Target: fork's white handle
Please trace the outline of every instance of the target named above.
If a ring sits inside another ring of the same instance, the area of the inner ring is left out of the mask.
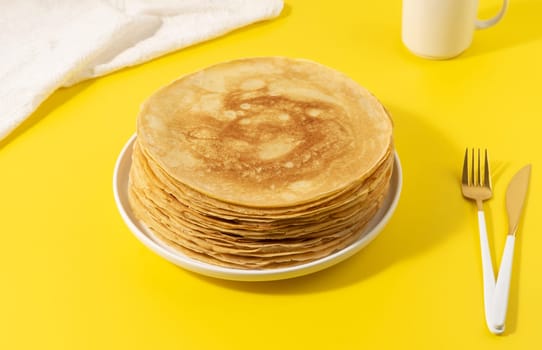
[[[510,284],[514,251],[515,241],[515,235],[508,235],[507,238],[500,266],[493,298],[493,308],[492,312],[493,322],[493,328],[497,331],[493,333],[499,334],[504,332],[508,304]]]
[[[484,299],[484,307],[486,322],[489,329],[493,332],[493,323],[494,325],[492,314],[493,310],[492,308],[494,304],[492,303],[495,286],[495,280],[494,273],[487,234],[487,231],[485,217],[483,210],[478,210],[478,218],[482,263]]]

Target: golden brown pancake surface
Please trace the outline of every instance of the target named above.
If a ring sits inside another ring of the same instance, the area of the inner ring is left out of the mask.
[[[175,180],[208,196],[226,202],[255,207],[289,207],[327,196],[370,175],[390,151],[392,136],[392,123],[385,110],[375,97],[348,77],[334,70],[310,61],[276,57],[267,57],[238,60],[222,63],[183,77],[155,93],[144,105],[138,118],[138,141],[144,148],[147,155]]]

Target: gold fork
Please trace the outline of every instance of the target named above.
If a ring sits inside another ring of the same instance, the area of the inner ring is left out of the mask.
[[[462,183],[461,185],[463,196],[476,202],[478,213],[478,222],[480,237],[484,287],[484,306],[486,321],[489,329],[494,333],[495,329],[492,323],[492,302],[495,285],[495,277],[490,253],[484,212],[483,207],[483,202],[489,200],[492,196],[492,190],[487,150],[484,150],[484,155],[483,178],[481,168],[481,153],[479,148],[475,157],[475,150],[472,148],[470,163],[469,160],[469,150],[467,147],[465,154],[462,175]]]

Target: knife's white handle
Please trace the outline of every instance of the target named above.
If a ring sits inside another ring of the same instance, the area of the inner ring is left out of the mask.
[[[510,284],[512,270],[515,241],[515,235],[508,235],[507,238],[500,266],[493,299],[493,308],[492,312],[493,316],[493,327],[496,331],[497,334],[504,332],[508,304]]]
[[[485,217],[484,212],[481,210],[478,211],[478,220],[480,239],[483,280],[484,302],[484,307],[486,322],[489,328],[493,333],[493,318],[491,314],[492,312],[493,303],[492,303],[495,285],[495,280],[493,267],[489,247]]]

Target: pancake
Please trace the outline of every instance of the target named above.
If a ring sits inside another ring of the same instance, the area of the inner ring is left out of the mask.
[[[238,60],[219,64],[181,78],[154,94],[144,105],[138,118],[137,132],[139,141],[149,156],[176,181],[210,197],[231,203],[257,207],[283,207],[311,201],[337,191],[370,174],[389,150],[392,134],[392,123],[385,110],[376,98],[358,84],[343,74],[313,62],[275,57]]]
[[[280,57],[261,57],[225,62],[185,76],[158,91],[144,103],[137,120],[137,138],[134,146],[129,185],[130,204],[136,216],[165,244],[195,259],[216,265],[244,269],[263,269],[296,265],[324,257],[349,245],[363,235],[363,229],[380,207],[388,189],[393,167],[393,128],[391,119],[385,109],[373,95],[343,74],[314,62]]]

